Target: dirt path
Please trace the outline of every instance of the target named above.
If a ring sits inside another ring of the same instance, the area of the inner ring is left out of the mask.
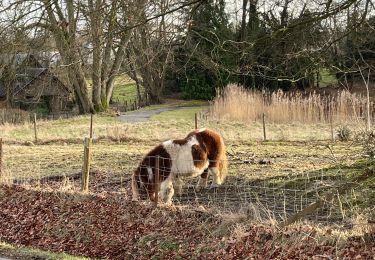
[[[175,106],[173,107],[166,107],[142,111],[137,111],[127,114],[120,115],[118,118],[121,121],[130,123],[145,122],[149,121],[151,118],[153,116],[164,112],[173,111],[184,109],[199,107],[203,108],[207,106]]]

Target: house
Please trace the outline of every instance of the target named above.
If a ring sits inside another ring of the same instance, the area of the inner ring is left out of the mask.
[[[14,69],[15,73],[13,77],[12,83],[7,85],[11,87],[8,90],[5,83],[0,81],[0,103],[4,103],[4,100],[8,100],[13,107],[17,107],[23,109],[33,109],[38,106],[42,106],[48,109],[49,112],[57,112],[67,110],[67,105],[70,103],[72,95],[68,87],[55,75],[47,67],[43,67],[36,57],[33,55],[23,55],[17,54],[14,60]],[[7,93],[12,96],[7,98]]]

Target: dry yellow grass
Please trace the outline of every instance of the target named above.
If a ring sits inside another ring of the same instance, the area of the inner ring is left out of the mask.
[[[210,114],[212,118],[221,119],[226,119],[249,122],[261,119],[263,112],[266,116],[268,122],[281,124],[298,122],[305,123],[329,123],[330,121],[342,123],[353,122],[353,120],[360,120],[366,109],[366,99],[359,95],[353,94],[347,91],[340,91],[333,95],[323,95],[316,93],[304,93],[300,92],[286,93],[281,90],[271,93],[249,90],[234,85],[230,85],[222,91],[222,93],[215,98],[210,109]]]

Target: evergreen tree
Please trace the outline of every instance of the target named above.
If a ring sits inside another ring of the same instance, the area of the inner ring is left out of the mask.
[[[233,66],[233,56],[224,50],[224,45],[225,41],[233,38],[233,33],[230,28],[228,18],[225,12],[225,1],[221,0],[208,0],[193,13],[190,21],[191,25],[190,29],[186,37],[186,43],[183,48],[179,49],[176,56],[176,63],[178,68],[175,76],[177,83],[185,98],[210,99],[216,95],[215,88],[221,88],[227,85],[230,74],[224,69]]]

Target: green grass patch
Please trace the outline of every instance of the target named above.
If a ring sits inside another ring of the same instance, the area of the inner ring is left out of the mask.
[[[133,101],[136,99],[138,99],[137,94],[136,84],[134,83],[125,83],[123,84],[117,85],[114,87],[113,94],[113,100],[114,102],[123,103],[126,101],[129,102]],[[144,95],[144,91],[145,90],[141,89],[141,95]]]
[[[124,75],[121,75],[116,77],[114,82],[113,97],[113,101],[123,103],[126,101],[128,101],[136,99],[137,97],[136,85],[133,80],[131,80],[128,76]],[[88,92],[91,97],[92,91],[92,79],[87,77],[86,81],[88,88]],[[145,90],[141,89],[141,93],[143,94]]]
[[[164,240],[160,242],[159,247],[161,250],[170,251],[176,251],[180,248],[179,247],[178,243],[172,241],[166,240]]]
[[[0,255],[6,257],[29,260],[30,259],[43,259],[66,260],[88,260],[91,258],[73,256],[63,253],[56,253],[28,247],[18,247],[4,242],[0,242]]]
[[[125,75],[121,75],[116,78],[114,83],[113,96],[113,101],[116,102],[123,103],[126,101],[128,102],[133,101],[138,98],[137,93],[137,88],[135,82]],[[142,87],[140,90],[142,95],[144,94],[144,90]]]
[[[207,101],[195,100],[180,100],[170,99],[166,99],[164,103],[160,104],[152,105],[145,107],[139,109],[139,110],[127,112],[130,113],[135,113],[145,111],[155,110],[159,109],[168,108],[189,107],[198,107],[196,108],[202,110],[202,107],[207,106],[208,106],[208,102]]]

